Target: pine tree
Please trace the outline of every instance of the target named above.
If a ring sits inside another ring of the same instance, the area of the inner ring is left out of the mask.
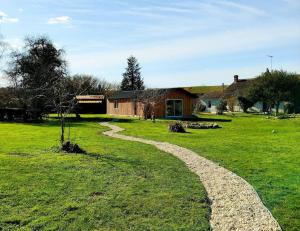
[[[127,63],[128,65],[126,69],[125,73],[123,73],[123,79],[121,85],[121,89],[125,91],[139,90],[143,90],[145,89],[143,80],[141,76],[141,71],[140,73],[141,68],[137,60],[134,56],[132,56],[127,59]]]

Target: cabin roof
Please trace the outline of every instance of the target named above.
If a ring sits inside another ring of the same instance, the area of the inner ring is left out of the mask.
[[[130,99],[137,98],[138,95],[143,93],[143,92],[147,90],[137,90],[133,91],[118,91],[113,95],[108,98],[109,99]],[[153,89],[151,90],[156,90],[158,91],[163,90],[170,91],[177,90],[181,91],[185,94],[187,94],[191,96],[196,98],[197,97],[196,95],[189,92],[182,88],[161,88],[159,89]]]
[[[101,100],[105,98],[105,96],[103,95],[77,95],[76,98],[78,100]]]
[[[77,101],[78,104],[101,104],[105,98],[105,96],[103,95],[79,95],[75,97]]]

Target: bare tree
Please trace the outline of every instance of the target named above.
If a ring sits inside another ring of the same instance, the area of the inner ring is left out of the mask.
[[[84,90],[83,94],[96,95],[109,95],[120,88],[119,85],[113,84],[109,82],[104,79],[100,79],[96,77],[91,75],[81,74],[77,74],[73,76],[68,78],[68,87],[70,90],[70,92],[81,92]]]
[[[145,120],[151,118],[151,119],[154,123],[157,116],[157,110],[162,103],[163,105],[167,92],[167,90],[165,89],[146,89],[148,90],[138,91],[137,92],[137,103],[141,104],[143,112],[143,116]]]
[[[4,53],[6,50],[8,46],[6,42],[4,42],[3,37],[0,33],[0,62],[3,57]]]

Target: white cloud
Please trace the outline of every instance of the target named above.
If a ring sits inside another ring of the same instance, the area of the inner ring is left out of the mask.
[[[70,21],[72,19],[68,16],[61,16],[57,17],[51,18],[48,20],[48,24],[68,24]]]
[[[79,54],[75,54],[71,56],[70,63],[72,68],[79,69],[81,68],[86,70],[91,69],[97,69],[117,67],[123,64],[124,60],[131,54],[136,56],[144,63],[175,60],[195,58],[204,58],[207,56],[216,55],[232,54],[242,52],[254,51],[268,47],[279,47],[300,38],[300,27],[299,29],[292,23],[288,24],[278,25],[272,27],[267,25],[266,26],[254,29],[243,29],[223,32],[211,35],[195,36],[191,38],[184,38],[149,44],[137,45],[124,49],[118,49],[106,52]]]
[[[4,42],[5,42],[14,50],[20,50],[24,45],[24,40],[17,38],[8,38],[10,39],[5,39]]]
[[[240,10],[244,12],[245,12],[256,15],[264,15],[266,12],[264,10],[254,7],[247,5],[234,2],[226,0],[222,0],[224,1],[217,1],[218,4],[233,8]]]
[[[17,18],[8,17],[4,12],[0,11],[0,24],[3,23],[16,23],[20,20]]]

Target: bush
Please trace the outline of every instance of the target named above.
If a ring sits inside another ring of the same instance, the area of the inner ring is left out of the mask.
[[[241,96],[238,97],[239,104],[241,107],[244,113],[247,113],[247,110],[252,107],[254,106],[254,102],[245,97]]]
[[[173,123],[169,124],[169,131],[171,132],[184,133],[186,132],[184,126],[183,127],[182,123],[178,122]]]
[[[227,108],[227,102],[225,100],[221,100],[221,101],[217,107],[216,106],[217,112],[217,114],[222,115],[225,110],[226,112]]]
[[[235,97],[231,96],[233,97],[229,97],[227,100],[228,107],[229,111],[234,112],[235,101],[236,101]]]
[[[293,103],[287,102],[289,103],[285,103],[284,108],[284,113],[287,114],[291,114],[295,111],[295,107]]]
[[[66,142],[62,145],[62,146],[61,150],[68,153],[87,153],[82,149],[76,144],[73,144],[69,141],[68,141]]]
[[[194,111],[194,113],[204,112],[206,109],[206,105],[202,103],[203,102],[199,100],[195,106]]]

